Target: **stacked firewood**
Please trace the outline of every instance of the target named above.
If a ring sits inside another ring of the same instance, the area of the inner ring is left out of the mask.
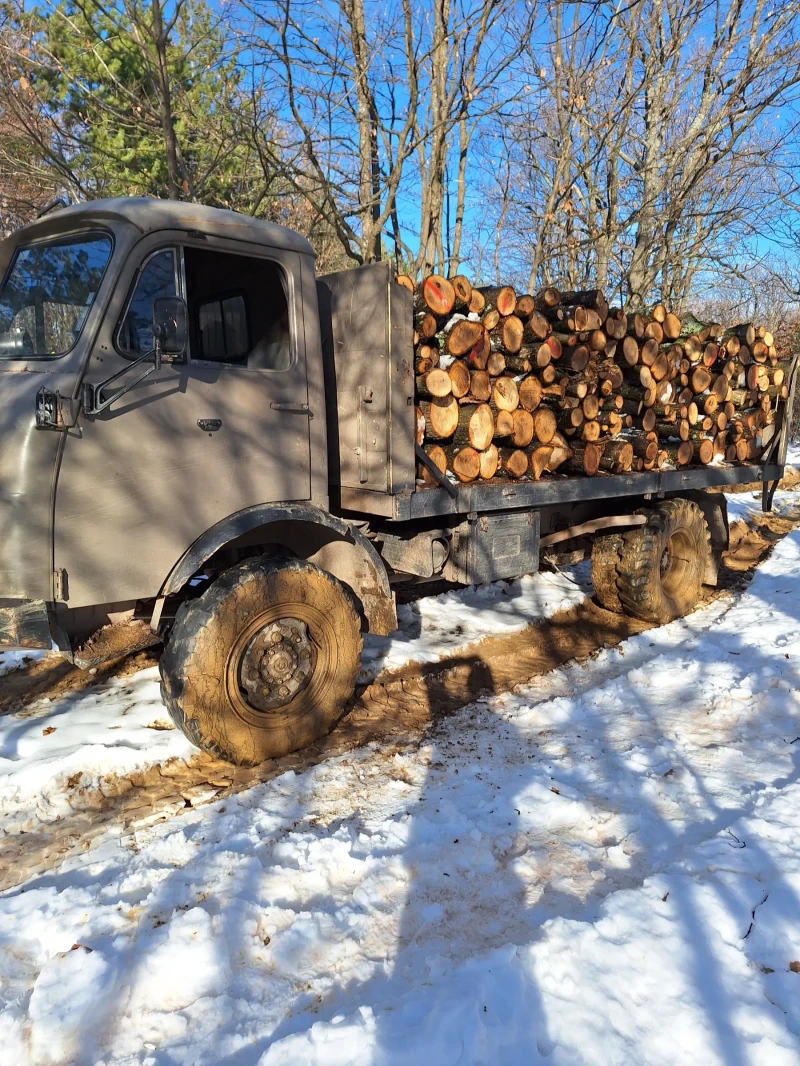
[[[780,357],[769,330],[749,324],[730,327],[679,317],[658,304],[646,316],[610,308],[601,290],[562,292],[550,287],[535,296],[517,294],[512,287],[473,288],[467,278],[430,275],[417,285],[405,275],[396,280],[413,292],[417,438],[428,459],[420,465],[420,478],[433,485],[449,472],[462,482],[499,477],[538,479],[553,472],[588,475],[635,472],[718,462],[743,463],[759,460],[776,433],[776,404],[788,396],[789,357]]]

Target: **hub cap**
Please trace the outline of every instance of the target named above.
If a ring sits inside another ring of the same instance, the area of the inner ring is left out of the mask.
[[[256,633],[245,647],[240,666],[240,684],[249,704],[258,710],[268,712],[284,707],[307,685],[312,673],[314,660],[313,645],[305,624],[292,616],[275,620]]]

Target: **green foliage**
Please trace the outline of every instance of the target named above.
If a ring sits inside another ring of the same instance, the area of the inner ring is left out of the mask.
[[[65,0],[52,10],[37,9],[32,37],[37,47],[36,82],[38,96],[54,121],[54,136],[84,196],[134,195],[180,196],[213,204],[229,204],[232,190],[239,190],[242,168],[247,162],[237,144],[237,101],[243,94],[243,70],[227,50],[224,25],[203,0],[161,4],[158,0],[117,0],[105,5],[92,0]],[[169,178],[169,132],[173,131],[178,187]]]

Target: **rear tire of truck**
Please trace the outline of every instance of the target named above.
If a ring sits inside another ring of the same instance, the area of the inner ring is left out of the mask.
[[[623,536],[617,533],[596,537],[592,545],[591,564],[591,574],[596,598],[602,607],[615,613],[624,614],[625,610],[621,602],[617,585],[618,577],[618,568],[623,545]]]
[[[677,498],[667,501],[648,512],[648,524],[621,535],[623,543],[617,567],[617,588],[621,604],[626,612],[646,622],[666,623],[690,613],[698,603],[710,553],[710,534],[702,512],[693,501]]]
[[[162,698],[174,722],[196,746],[217,757],[239,765],[256,765],[308,746],[327,734],[341,717],[354,690],[362,646],[359,611],[350,592],[331,575],[302,560],[272,559],[262,557],[241,563],[222,574],[199,598],[185,603],[179,610],[160,662]]]

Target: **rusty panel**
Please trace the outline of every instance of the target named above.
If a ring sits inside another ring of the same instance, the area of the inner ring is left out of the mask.
[[[412,295],[393,282],[389,264],[377,264],[324,276],[318,280],[319,298],[326,380],[330,474],[332,485],[392,494],[413,490],[415,477],[413,392],[414,388]]]

